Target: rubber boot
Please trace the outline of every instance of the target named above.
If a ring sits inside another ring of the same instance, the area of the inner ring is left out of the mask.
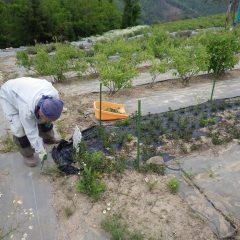
[[[55,133],[53,128],[53,124],[49,124],[45,123],[46,124],[40,124],[38,125],[39,131],[39,136],[43,138],[43,142],[47,144],[56,144],[60,142],[62,140],[58,137],[57,137],[56,133]]]
[[[18,148],[19,151],[23,157],[23,160],[26,166],[27,165],[29,167],[34,167],[38,164],[38,160],[34,158],[34,149],[32,148],[30,143],[27,137],[28,136],[19,137],[13,136],[13,139]]]

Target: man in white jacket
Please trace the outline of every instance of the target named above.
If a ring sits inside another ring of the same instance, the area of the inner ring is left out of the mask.
[[[0,102],[6,117],[10,124],[11,130],[13,134],[13,138],[18,147],[21,154],[23,155],[25,164],[32,167],[37,165],[38,160],[34,158],[34,151],[37,153],[41,161],[45,160],[48,157],[43,143],[56,143],[60,141],[54,136],[53,126],[52,122],[58,119],[62,113],[63,103],[59,98],[58,91],[53,87],[51,83],[45,80],[27,77],[14,79],[9,80],[1,86],[0,95]]]

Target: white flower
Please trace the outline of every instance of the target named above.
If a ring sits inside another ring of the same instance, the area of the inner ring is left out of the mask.
[[[24,233],[23,236],[25,239],[27,237],[27,233]]]
[[[22,201],[20,199],[19,201],[18,199],[17,204],[22,205]]]
[[[149,179],[147,177],[144,179],[147,184],[149,181]]]
[[[31,226],[27,227],[31,230],[33,229],[33,226]]]
[[[111,209],[112,208],[108,207],[107,210],[110,211]]]
[[[106,210],[103,210],[103,214],[106,214]]]
[[[83,164],[85,168],[86,166],[85,162],[84,164]]]
[[[107,206],[110,207],[111,205],[111,203],[107,203]]]
[[[11,235],[10,238],[12,239],[14,235]]]
[[[16,200],[13,200],[13,204],[17,203],[16,202]]]
[[[78,175],[80,175],[80,172],[78,172]]]

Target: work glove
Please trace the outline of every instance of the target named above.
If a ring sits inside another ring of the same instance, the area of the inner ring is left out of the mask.
[[[41,151],[38,156],[39,156],[39,158],[41,162],[41,170],[42,170],[45,160],[47,160],[47,154],[45,150],[45,149]]]

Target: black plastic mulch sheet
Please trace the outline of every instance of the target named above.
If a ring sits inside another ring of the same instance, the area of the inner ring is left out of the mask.
[[[74,166],[73,167],[74,162],[73,157],[74,150],[73,149],[73,144],[72,140],[67,141],[65,140],[61,140],[61,141],[57,147],[53,147],[52,152],[52,157],[54,161],[57,165],[60,171],[61,171],[68,175],[75,174],[77,174],[80,170]]]

